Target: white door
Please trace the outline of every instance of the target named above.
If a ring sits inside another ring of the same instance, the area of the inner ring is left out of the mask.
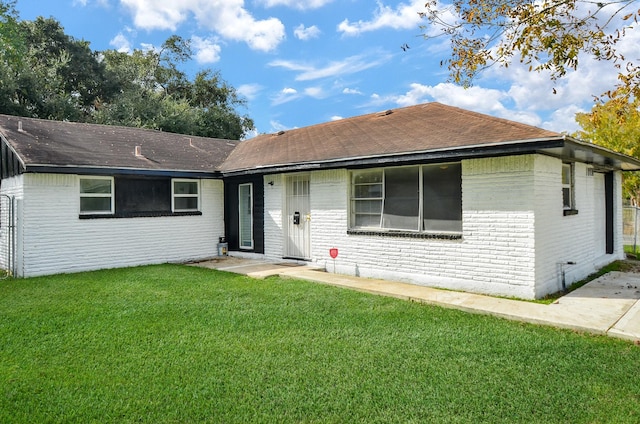
[[[309,198],[310,192],[309,175],[294,175],[286,177],[286,189],[284,225],[285,235],[285,257],[300,259],[310,259],[310,202]]]
[[[605,174],[596,172],[593,176],[594,180],[594,223],[593,227],[594,231],[594,259],[606,254],[606,207],[605,184]]]

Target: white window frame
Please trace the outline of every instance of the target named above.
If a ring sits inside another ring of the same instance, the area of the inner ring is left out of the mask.
[[[374,169],[368,169],[360,171],[355,171],[351,173],[351,183],[350,187],[351,199],[350,206],[351,210],[350,217],[350,228],[382,228],[382,222],[385,194],[385,179],[384,168],[378,168]],[[358,201],[365,202],[380,202],[380,213],[376,215],[372,213],[360,213],[360,215],[366,215],[379,216],[378,226],[374,227],[359,227],[355,226],[357,211],[355,205]],[[355,187],[360,186],[372,186],[375,185],[379,185],[381,195],[378,197],[357,198],[355,195]],[[376,172],[381,173],[381,178],[379,182],[369,182],[357,184],[354,181],[355,176],[360,173],[374,173]]]
[[[238,185],[238,244],[240,249],[250,250],[254,248],[254,244],[253,211],[253,183],[244,183]],[[249,200],[250,204],[249,221],[250,245],[243,245],[243,237],[242,237],[244,228],[243,227],[243,222],[241,214],[242,210],[242,202],[247,199],[241,198],[240,193],[242,187],[246,187],[249,186]]]
[[[349,229],[356,230],[383,232],[402,232],[432,234],[462,234],[462,231],[441,231],[423,228],[424,216],[424,201],[423,172],[426,165],[412,165],[403,167],[390,167],[366,169],[354,171],[351,172],[350,185],[350,200],[349,204],[350,210],[349,216],[350,220],[349,225]],[[384,228],[383,223],[383,219],[385,212],[384,208],[386,199],[386,174],[385,170],[389,169],[408,168],[412,168],[417,167],[419,171],[418,181],[419,185],[417,226],[417,230],[409,229]],[[381,201],[380,222],[379,226],[355,226],[357,212],[355,204],[359,201]],[[375,184],[381,184],[381,197],[363,198],[357,198],[355,195],[356,187],[362,185],[372,185]],[[382,172],[381,182],[377,183],[366,183],[358,184],[354,182],[356,175],[368,172]],[[460,162],[446,162],[431,165],[444,166],[451,164],[460,164]]]
[[[562,195],[563,209],[565,211],[571,211],[576,210],[575,197],[575,164],[566,162],[562,164],[562,170],[561,177],[562,187],[563,197]],[[569,189],[569,201],[570,205],[565,205],[564,192],[565,189]],[[565,169],[569,169],[570,182],[565,183],[564,178]]]
[[[199,179],[181,179],[177,178],[171,180],[171,198],[172,212],[199,212],[201,209],[201,184]],[[197,188],[197,194],[181,194],[175,193],[175,183],[195,183]],[[187,209],[180,209],[176,208],[176,198],[197,198],[197,206],[194,210],[193,208]]]
[[[80,201],[78,206],[80,215],[111,215],[115,213],[115,201],[114,182],[114,178],[110,176],[79,176],[79,197]],[[81,198],[110,198],[110,209],[107,211],[83,211]],[[110,193],[82,193],[82,180],[106,180],[110,182]]]

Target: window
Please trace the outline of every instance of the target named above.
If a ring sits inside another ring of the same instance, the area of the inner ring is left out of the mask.
[[[563,163],[562,168],[562,182],[563,204],[563,208],[566,214],[564,215],[571,214],[571,211],[575,211],[574,176],[575,175],[574,168],[574,164],[570,163]]]
[[[200,185],[199,180],[187,179],[173,179],[166,177],[125,176],[106,177],[88,176],[80,176],[80,214],[83,219],[114,217],[118,218],[168,216],[173,215],[200,215]]]
[[[253,248],[253,211],[252,213],[253,205],[253,184],[249,183],[244,184],[240,184],[238,189],[239,205],[239,247],[242,249],[249,249]]]
[[[383,194],[383,170],[378,171],[371,171],[354,173],[353,178],[352,217],[352,227],[380,227],[381,223],[381,218]]]
[[[451,164],[444,164],[424,166],[422,169],[423,181],[423,230],[441,232],[462,232],[462,203],[461,180],[461,165],[457,163]]]
[[[199,181],[195,180],[188,180],[174,179],[172,186],[172,200],[173,198],[172,209],[174,212],[197,211],[199,210]]]
[[[113,177],[80,177],[80,214],[114,214]]]
[[[171,180],[167,178],[118,177],[115,177],[115,191],[116,213],[121,216],[151,216],[155,214],[166,213],[171,212]]]
[[[460,233],[462,229],[462,211],[461,166],[460,162],[434,165],[388,168],[375,170],[357,171],[352,174],[351,223],[351,229],[373,229],[396,230],[431,233]]]

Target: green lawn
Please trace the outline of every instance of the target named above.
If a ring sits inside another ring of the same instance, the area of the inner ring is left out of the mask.
[[[0,282],[0,422],[167,423],[329,422],[334,423],[413,422],[640,423],[640,348],[625,341],[524,324],[289,279],[274,278],[259,280],[210,270],[176,265],[163,265]]]

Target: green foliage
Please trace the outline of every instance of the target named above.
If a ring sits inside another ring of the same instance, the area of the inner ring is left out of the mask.
[[[640,388],[636,378],[640,349],[625,341],[524,324],[306,282],[277,278],[261,280],[195,267],[164,265],[6,281],[0,284],[0,422],[8,422],[372,422],[487,422],[524,423],[605,422],[628,423],[640,421]]]
[[[38,18],[34,21],[19,21],[14,1],[6,2],[0,1],[0,113],[49,119],[77,121],[140,127],[187,134],[232,139],[239,139],[255,127],[252,120],[235,110],[246,105],[235,89],[224,81],[218,73],[207,70],[199,72],[192,81],[178,66],[191,58],[192,53],[189,41],[175,35],[168,38],[158,50],[136,50],[129,54],[110,50],[99,52],[91,50],[89,42],[68,36],[55,19]]]
[[[626,96],[619,96],[604,102],[599,102],[595,104],[590,113],[580,113],[575,117],[582,129],[576,133],[576,137],[590,141],[594,143],[640,159],[640,101],[636,96],[631,99]],[[623,195],[625,199],[629,199],[634,205],[640,205],[640,176],[635,172],[624,172],[623,177]]]
[[[477,73],[494,63],[507,67],[514,59],[530,65],[529,69],[537,71],[548,70],[552,79],[564,76],[569,70],[575,70],[579,65],[579,54],[583,52],[598,60],[612,61],[619,71],[620,91],[615,90],[606,94],[612,97],[628,94],[638,95],[637,88],[640,81],[640,68],[618,51],[617,44],[633,22],[637,23],[640,11],[633,8],[635,0],[615,0],[596,2],[581,0],[545,0],[537,3],[526,0],[453,0],[449,6],[435,0],[429,0],[420,14],[428,23],[422,29],[430,34],[433,28],[439,29],[442,36],[449,37],[452,49],[452,57],[441,62],[448,67],[452,81],[469,87]],[[433,38],[440,35],[429,36],[425,38]]]

